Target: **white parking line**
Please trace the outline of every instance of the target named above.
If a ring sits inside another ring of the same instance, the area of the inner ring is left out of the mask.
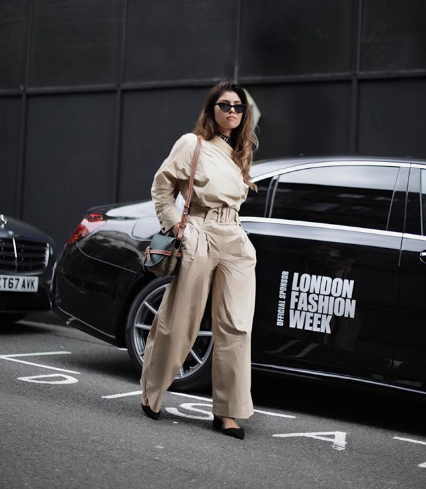
[[[403,441],[425,445],[426,445],[426,442],[421,442],[423,441],[415,440],[406,438],[396,437],[392,437],[395,439]]]
[[[184,397],[201,400],[211,402],[213,402],[211,398],[204,397],[193,395],[186,394],[182,393],[174,392],[167,392],[170,394],[178,396]]]
[[[40,356],[54,355],[61,354],[71,354],[71,352],[66,352],[68,351],[60,350],[62,351],[52,352],[48,352],[30,353],[18,354],[0,355],[0,358],[4,358],[6,359],[11,357],[15,358],[19,357]]]
[[[103,396],[101,397],[104,399],[113,399],[126,397],[131,396],[141,395],[142,391],[140,390],[138,391],[134,391],[125,393]],[[207,401],[211,403],[213,402],[211,398],[204,397],[193,395],[181,393],[173,392],[167,392],[170,394],[177,396],[185,397],[198,400]],[[271,416],[281,417],[286,418],[295,419],[297,416],[290,415],[286,415],[262,410],[254,409],[254,412]]]
[[[107,399],[111,399],[120,398],[124,397],[131,396],[141,395],[142,391],[140,390],[138,391],[134,391],[120,394],[116,394],[112,395],[102,396],[102,398]],[[172,392],[168,392],[168,394],[171,394],[186,397],[212,402],[212,399],[207,398],[198,396]]]
[[[393,439],[404,441],[417,444],[426,445],[426,442],[406,438],[398,437],[393,437]],[[418,467],[422,468],[426,468],[426,462],[418,465]]]
[[[131,396],[141,395],[141,391],[134,391],[130,392],[119,394],[112,395],[102,396],[103,399],[111,399],[120,398],[124,397]]]
[[[282,417],[286,418],[295,419],[296,417],[297,416],[290,415],[286,415],[278,413],[274,413],[272,412],[255,409],[253,411],[261,414],[265,414],[271,416]]]
[[[5,360],[24,364],[48,369],[62,372],[75,374],[79,374],[80,372],[48,366],[44,365],[17,359],[16,357],[40,356],[54,355],[65,354],[71,354],[71,352],[63,351],[58,351],[56,352],[43,352],[22,354],[0,355],[0,359],[4,359]]]

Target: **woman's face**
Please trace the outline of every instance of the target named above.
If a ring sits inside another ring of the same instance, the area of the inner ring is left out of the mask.
[[[218,131],[226,135],[230,136],[232,130],[239,126],[242,120],[243,113],[236,113],[234,108],[232,108],[227,112],[223,112],[218,105],[214,105],[214,110],[215,122],[216,122]],[[242,104],[241,100],[237,93],[232,91],[226,91],[217,99],[216,104],[221,102],[225,102],[234,105],[238,105]]]

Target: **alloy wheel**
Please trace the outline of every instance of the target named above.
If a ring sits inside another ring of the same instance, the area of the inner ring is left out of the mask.
[[[163,284],[150,291],[144,298],[139,306],[135,315],[133,340],[136,352],[142,364],[147,336],[152,327],[152,323],[163,298],[167,284]],[[199,371],[210,356],[213,345],[213,339],[210,322],[207,318],[203,318],[196,340],[187,357],[183,365],[180,369],[175,379],[177,381],[188,379]]]

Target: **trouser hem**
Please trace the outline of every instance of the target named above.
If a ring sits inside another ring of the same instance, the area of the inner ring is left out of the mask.
[[[224,404],[214,404],[213,411],[214,415],[224,417],[243,419],[248,419],[255,413],[252,407],[235,406],[231,407]]]

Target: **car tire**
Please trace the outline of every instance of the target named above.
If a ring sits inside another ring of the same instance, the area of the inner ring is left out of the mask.
[[[153,320],[162,300],[167,285],[171,278],[156,278],[141,290],[134,299],[127,316],[125,336],[126,346],[133,364],[140,373],[143,364],[143,356],[146,339],[150,331]],[[211,328],[210,301],[209,301],[200,326],[200,330],[192,349],[172,384],[170,389],[183,392],[207,388],[211,385],[211,373],[213,346],[213,339]]]

